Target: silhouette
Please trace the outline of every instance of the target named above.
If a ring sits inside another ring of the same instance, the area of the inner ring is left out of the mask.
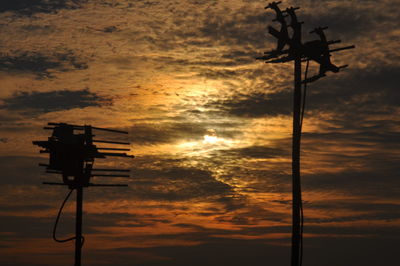
[[[336,73],[341,69],[347,67],[348,65],[339,66],[339,67],[333,64],[330,59],[332,52],[355,48],[353,45],[334,49],[330,49],[329,45],[340,43],[340,40],[331,41],[327,41],[324,31],[329,27],[317,28],[309,33],[316,33],[320,38],[320,40],[315,40],[304,43],[301,43],[301,25],[304,22],[299,22],[295,13],[295,10],[300,9],[291,7],[286,9],[285,11],[281,11],[278,6],[281,2],[271,2],[270,4],[264,8],[272,8],[276,13],[276,18],[272,21],[278,21],[281,25],[280,32],[271,26],[268,26],[268,32],[277,39],[277,49],[263,53],[266,55],[256,58],[260,60],[270,60],[265,63],[282,63],[295,60],[295,54],[300,53],[303,61],[313,60],[321,66],[318,74],[303,81],[309,83],[315,81],[320,78],[325,76],[327,71],[330,71]],[[291,38],[289,37],[288,30],[289,25],[293,30],[293,34]],[[285,17],[290,16],[291,20],[288,27]],[[288,49],[282,49],[286,46],[289,46]]]
[[[90,182],[91,177],[95,176],[108,177],[129,177],[129,175],[117,174],[100,174],[96,172],[129,172],[129,170],[123,169],[97,169],[93,168],[95,158],[105,158],[108,156],[113,156],[133,158],[134,156],[123,153],[118,153],[102,152],[98,150],[130,151],[129,149],[104,147],[97,147],[94,143],[102,143],[126,145],[130,143],[102,140],[95,140],[92,131],[95,130],[124,134],[128,132],[103,128],[99,128],[88,125],[81,126],[62,123],[48,123],[48,125],[54,127],[43,127],[45,129],[54,131],[47,141],[33,141],[33,144],[43,148],[39,153],[49,153],[49,164],[40,164],[38,165],[46,167],[46,173],[61,174],[63,182],[43,182],[43,184],[52,185],[64,185],[69,187],[70,191],[61,206],[57,216],[53,231],[53,239],[58,242],[66,242],[71,240],[75,240],[75,266],[81,266],[81,250],[84,240],[82,233],[82,221],[83,187],[96,186],[108,186],[115,187],[128,186],[125,184],[94,184]],[[56,238],[56,229],[63,207],[74,189],[77,191],[76,222],[76,236],[61,240]]]
[[[277,21],[281,24],[281,28],[279,32],[274,28],[270,26],[268,26],[269,33],[274,36],[278,39],[277,46],[276,50],[271,52],[270,57],[271,55],[271,58],[283,53],[282,52],[283,48],[287,45],[290,40],[288,32],[288,29],[286,21],[284,17],[283,13],[278,6],[279,2],[272,2],[265,8],[270,8],[274,10],[276,13],[276,18],[272,21]]]
[[[268,25],[268,32],[277,39],[277,48],[271,51],[265,52],[263,56],[255,59],[264,60],[268,63],[282,63],[294,61],[294,85],[293,118],[292,151],[292,223],[291,258],[291,266],[298,266],[302,265],[303,246],[303,225],[304,221],[301,190],[300,167],[300,153],[301,135],[305,106],[307,83],[313,82],[325,76],[327,71],[337,73],[343,68],[347,67],[347,65],[337,67],[331,61],[331,52],[355,48],[355,46],[348,46],[334,49],[330,49],[329,45],[340,43],[340,40],[332,41],[327,41],[324,31],[327,27],[323,28],[319,27],[310,32],[318,35],[320,39],[302,43],[302,26],[303,22],[298,21],[295,11],[300,7],[290,7],[283,11],[278,6],[281,2],[271,2],[265,9],[273,9],[276,13],[276,17],[273,21],[279,22],[281,26],[280,31]],[[309,61],[313,61],[319,64],[319,73],[309,78],[307,77],[308,71]],[[302,79],[302,62],[307,62],[304,81]],[[292,27],[292,36],[288,35],[288,27]],[[286,17],[290,17],[290,24],[287,24]],[[302,85],[305,86],[302,93]]]

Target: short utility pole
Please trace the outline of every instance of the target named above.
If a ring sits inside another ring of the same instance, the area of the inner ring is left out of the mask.
[[[57,216],[53,231],[53,239],[58,242],[65,242],[75,240],[75,266],[81,266],[82,248],[84,240],[82,233],[83,195],[83,187],[126,187],[126,184],[95,184],[90,182],[91,177],[129,177],[129,175],[123,174],[112,174],[112,172],[130,172],[126,169],[97,169],[93,168],[95,158],[105,158],[108,156],[112,156],[133,158],[135,156],[122,153],[101,152],[100,150],[123,151],[129,151],[129,149],[108,147],[97,147],[94,143],[103,143],[125,145],[129,145],[129,143],[104,140],[94,140],[92,130],[106,131],[114,133],[127,134],[128,132],[104,128],[99,128],[88,125],[81,126],[62,123],[49,123],[44,129],[53,131],[47,141],[33,141],[33,144],[43,148],[39,153],[49,153],[49,164],[40,164],[38,165],[46,167],[46,173],[57,174],[62,174],[62,182],[44,182],[42,184],[67,186],[70,190],[61,207]],[[61,240],[56,237],[56,229],[63,207],[74,189],[76,192],[76,209],[75,236]]]

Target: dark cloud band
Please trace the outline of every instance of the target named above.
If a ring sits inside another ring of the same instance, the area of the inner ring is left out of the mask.
[[[16,111],[25,114],[38,114],[71,109],[76,108],[83,108],[91,106],[99,106],[111,104],[111,100],[105,97],[100,96],[95,93],[90,92],[89,89],[81,89],[83,90],[72,91],[66,90],[47,92],[20,92],[13,95],[12,97],[3,99],[3,103],[0,107],[0,109],[5,109],[11,111]]]

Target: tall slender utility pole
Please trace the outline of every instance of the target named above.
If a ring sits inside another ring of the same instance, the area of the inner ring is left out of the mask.
[[[291,265],[300,265],[301,255],[300,248],[301,250],[301,212],[300,208],[302,207],[301,187],[300,164],[301,127],[302,84],[302,70],[301,59],[302,61],[301,44],[302,28],[301,23],[298,22],[296,16],[293,16],[295,10],[292,10],[293,14],[292,15],[291,27],[293,28],[294,33],[292,37],[292,45],[294,49],[292,52],[294,56],[294,86],[293,109],[293,122],[292,145],[292,238]]]
[[[277,49],[267,52],[265,52],[263,56],[256,59],[264,60],[268,63],[282,63],[294,61],[294,86],[293,109],[292,157],[292,227],[291,250],[291,266],[301,266],[303,254],[303,223],[304,219],[303,214],[300,167],[301,134],[303,117],[305,105],[303,100],[306,92],[306,84],[317,80],[325,76],[328,71],[336,73],[341,69],[348,66],[337,66],[331,63],[330,57],[332,52],[355,48],[353,45],[335,49],[330,49],[328,46],[340,42],[340,40],[328,41],[327,40],[323,31],[328,27],[320,28],[316,28],[309,33],[315,33],[319,36],[319,40],[315,40],[304,43],[302,41],[302,26],[303,22],[299,22],[295,11],[300,7],[290,7],[283,11],[277,6],[282,2],[278,1],[269,3],[264,9],[271,9],[275,11],[276,17],[273,21],[280,23],[280,29],[278,30],[270,26],[268,28],[268,32],[277,39]],[[302,61],[307,61],[307,67],[305,73],[307,74],[309,61],[313,61],[319,64],[319,73],[309,78],[302,79]],[[287,23],[286,17],[290,17],[290,24]],[[289,35],[289,26],[292,30],[292,36]],[[304,91],[301,90],[304,83]]]
[[[293,109],[293,121],[292,144],[292,246],[291,257],[292,265],[299,265],[300,253],[301,231],[301,205],[302,199],[301,195],[300,168],[300,155],[301,133],[300,120],[301,122],[301,101],[302,97],[301,84],[301,56],[297,55],[294,61],[294,86]]]

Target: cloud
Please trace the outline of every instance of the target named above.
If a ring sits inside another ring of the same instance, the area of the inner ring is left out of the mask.
[[[40,180],[38,178],[43,171],[44,170],[37,166],[37,165],[41,160],[37,158],[25,156],[14,156],[0,156],[0,166],[4,171],[5,175],[0,179],[0,184],[3,185],[31,184],[39,184]]]
[[[17,237],[25,237],[30,236],[28,237],[48,238],[50,229],[49,229],[53,222],[53,219],[49,217],[44,218],[42,217],[35,217],[13,216],[0,216],[2,225],[0,229],[0,232],[11,232],[12,234],[8,236],[9,240],[15,239]]]
[[[298,13],[300,20],[306,22],[306,27],[303,32],[306,39],[319,39],[318,35],[314,34],[307,34],[312,28],[321,27],[329,26],[330,30],[326,31],[327,36],[336,39],[338,36],[343,37],[343,41],[349,41],[365,34],[365,29],[373,27],[376,21],[372,13],[363,9],[362,7],[354,8],[349,8],[349,5],[345,5],[341,4],[334,7],[319,8],[318,11],[314,8],[306,9],[303,13],[301,9]],[[337,35],[336,38],[332,35]]]
[[[396,17],[393,15],[399,7],[398,3],[394,3],[391,1],[382,1],[378,2],[368,1],[362,1],[358,0],[354,1],[323,1],[324,3],[320,6],[315,6],[313,1],[307,0],[309,1],[302,1],[301,5],[306,8],[300,10],[299,15],[300,19],[306,21],[308,27],[328,26],[336,32],[334,33],[341,36],[345,36],[346,40],[355,39],[361,36],[367,36],[373,32],[381,30],[382,31],[390,30],[383,25],[393,24],[397,23]]]
[[[46,55],[36,52],[14,52],[7,54],[0,55],[0,71],[3,71],[11,73],[31,73],[36,74],[38,78],[50,78],[54,77],[54,71],[66,72],[67,71],[88,69],[87,63],[85,62],[72,51],[68,50],[69,51],[55,52],[50,55]]]
[[[142,199],[151,199],[171,201],[179,201],[193,199],[201,199],[206,200],[210,197],[216,197],[218,198],[229,197],[233,192],[230,186],[213,178],[212,172],[194,168],[178,167],[174,167],[172,168],[163,168],[159,170],[155,169],[139,169],[135,168],[131,169],[131,175],[135,177],[135,181],[132,185],[134,191],[134,195]]]
[[[11,111],[16,111],[25,114],[39,114],[63,110],[67,110],[75,108],[83,108],[91,106],[101,106],[105,104],[110,104],[110,100],[108,98],[100,96],[95,93],[90,92],[89,89],[81,89],[83,90],[72,91],[66,90],[47,92],[19,92],[8,98],[2,99],[3,103],[0,107],[0,109],[5,109]]]
[[[364,69],[351,69],[341,77],[341,73],[336,77],[333,75],[316,82],[309,85],[309,100],[307,103],[307,109],[314,109],[334,111],[339,114],[344,112],[348,115],[354,114],[363,114],[367,115],[376,114],[388,113],[388,107],[391,108],[397,107],[397,102],[400,101],[400,97],[397,91],[397,85],[400,80],[396,75],[399,71],[399,66],[381,66],[377,68],[375,67]]]
[[[31,15],[37,13],[54,13],[60,9],[75,9],[80,7],[80,3],[86,2],[86,0],[3,0],[0,6],[0,12],[8,12],[6,11],[16,12],[22,15]]]
[[[311,223],[316,224],[320,223],[341,222],[346,222],[363,221],[367,220],[372,222],[373,221],[392,221],[400,219],[399,204],[367,202],[354,200],[350,200],[345,201],[341,200],[336,200],[325,202],[306,203],[304,208],[311,209],[317,209],[321,211],[329,209],[332,214],[332,217],[313,217],[315,218],[309,217],[307,220]],[[335,212],[339,213],[339,212],[343,213],[343,211],[347,211],[348,215],[339,215],[335,217],[334,214]]]
[[[211,102],[206,105],[209,107],[218,108],[223,111],[230,115],[241,117],[258,117],[269,116],[286,115],[290,114],[291,110],[290,95],[288,91],[279,91],[281,92],[267,94],[254,92],[249,94],[245,94],[235,95],[230,98],[222,100]]]
[[[165,20],[159,21],[158,11],[153,19],[146,24],[150,33],[140,39],[149,44],[152,49],[164,51],[178,50],[183,49],[187,51],[194,48],[199,49],[191,55],[197,58],[198,52],[207,52],[203,59],[209,58],[215,62],[216,57],[210,54],[214,47],[220,47],[219,52],[228,52],[234,48],[242,51],[249,50],[253,47],[260,49],[264,47],[267,40],[265,38],[265,14],[262,8],[256,11],[248,5],[242,4],[240,8],[232,8],[222,3],[214,2],[203,3],[189,1],[179,6],[174,3],[166,3],[167,7],[157,7],[166,10],[162,17],[167,18],[168,24],[163,24]],[[150,13],[155,10],[147,10]],[[178,12],[181,16],[175,16]]]
[[[364,120],[368,115],[385,114],[390,114],[390,110],[394,111],[397,107],[400,100],[396,85],[399,81],[395,73],[398,73],[400,67],[390,66],[378,68],[351,70],[351,74],[346,72],[344,76],[329,76],[308,86],[306,109],[307,111],[328,112],[334,112],[338,114],[338,118],[350,121],[355,121],[354,116],[364,116]],[[270,93],[254,92],[236,94],[216,101],[211,100],[205,106],[210,108],[214,108],[233,116],[253,118],[270,116],[285,115],[289,115],[292,110],[292,90],[281,88],[272,90],[269,87]]]
[[[220,150],[217,152],[221,152],[221,156],[231,156],[241,158],[279,158],[287,156],[291,155],[289,154],[291,153],[287,150],[282,148],[265,146],[253,145],[255,146],[249,146],[241,148],[234,148],[226,150]]]
[[[307,189],[321,191],[340,191],[350,195],[368,195],[371,197],[379,198],[383,197],[388,198],[396,198],[399,192],[399,188],[392,186],[396,181],[396,174],[399,170],[397,166],[390,169],[384,168],[375,168],[371,173],[371,169],[364,171],[343,171],[337,174],[321,173],[309,175],[306,175],[304,179],[304,188]],[[381,174],[385,171],[385,175]],[[393,165],[396,162],[392,162]]]
[[[102,31],[106,33],[110,33],[118,31],[118,28],[115,26],[109,26],[102,29]]]
[[[200,34],[210,39],[215,43],[222,45],[249,45],[253,46],[257,44],[260,48],[265,42],[263,35],[263,31],[265,20],[265,15],[261,10],[258,14],[254,14],[254,10],[248,9],[246,7],[235,11],[227,14],[223,16],[219,13],[209,12],[205,17],[202,25],[199,30]]]
[[[3,144],[13,153],[34,150],[28,137],[38,134],[37,121],[23,115],[61,111],[47,115],[79,120],[82,112],[90,123],[101,125],[122,125],[130,131],[130,139],[142,155],[127,163],[119,161],[114,164],[132,168],[131,179],[94,178],[94,182],[129,183],[129,187],[122,189],[88,189],[85,198],[87,244],[96,247],[85,254],[88,264],[97,265],[251,265],[260,265],[266,261],[274,265],[288,265],[290,258],[290,157],[289,118],[292,108],[291,64],[268,65],[255,61],[254,57],[275,46],[275,39],[266,35],[266,26],[272,24],[273,11],[265,12],[263,3],[251,1],[91,1],[78,10],[80,1],[42,0],[20,1],[4,1],[0,15],[5,18],[1,28],[6,30],[0,68],[5,79],[2,100],[0,119],[5,120],[2,130],[8,142]],[[300,3],[299,18],[305,21],[304,36],[308,35],[306,27],[330,26],[326,36],[358,45],[351,53],[334,53],[333,62],[349,63],[350,67],[337,75],[331,74],[309,86],[307,102],[302,166],[306,221],[305,265],[342,265],[344,260],[350,265],[362,262],[366,265],[380,264],[383,256],[388,263],[397,261],[395,257],[398,238],[397,186],[398,160],[398,60],[395,29],[396,5],[392,2],[393,10],[381,7],[391,1],[323,1],[317,6],[313,0],[283,2]],[[41,253],[20,265],[39,264],[52,256],[57,257],[52,265],[60,264],[61,256],[71,259],[71,253],[61,245],[58,251],[51,250],[51,227],[54,217],[51,213],[48,220],[32,220],[28,217],[14,217],[13,214],[48,216],[52,209],[46,205],[55,198],[54,215],[66,192],[64,187],[33,187],[43,180],[61,180],[59,176],[39,175],[44,170],[32,165],[20,168],[40,159],[10,156],[0,159],[0,165],[4,170],[2,204],[4,213],[16,212],[3,220],[3,229],[15,232],[16,237],[7,237],[0,245],[26,251],[18,243],[37,245],[32,236],[47,238]],[[228,140],[230,144],[213,147],[203,152],[201,144],[193,154],[182,154],[179,143],[200,141],[213,128],[219,137]],[[110,94],[117,95],[111,108],[97,112],[99,108],[61,112],[69,109],[110,104]],[[23,256],[3,250],[7,257],[3,264],[16,264]],[[73,225],[73,215],[67,211],[64,222]],[[134,248],[143,241],[154,248]],[[334,199],[349,194],[349,201]],[[80,88],[91,87],[73,92],[64,88]],[[62,43],[66,50],[52,50]],[[31,232],[23,224],[32,224]],[[40,235],[47,230],[47,236]]]
[[[122,247],[114,250],[113,254],[118,253],[120,257],[113,258],[113,262],[118,260],[118,265],[124,266],[133,265],[168,266],[172,265],[177,266],[191,265],[195,266],[208,265],[230,265],[234,266],[245,265],[261,265],[261,261],[267,261],[272,264],[277,265],[283,265],[282,260],[286,255],[285,249],[281,247],[275,247],[271,245],[265,244],[265,241],[259,240],[247,241],[249,240],[236,240],[213,237],[213,238],[204,239],[208,242],[199,245],[190,245],[168,246],[149,248],[140,248]],[[96,265],[107,265],[101,262],[110,256],[104,256],[104,252],[99,252],[95,251],[92,255]]]
[[[207,130],[204,125],[200,123],[182,122],[173,122],[169,123],[167,122],[165,123],[141,123],[135,124],[132,128],[131,133],[129,137],[133,142],[142,144],[143,145],[164,143],[173,142],[178,140],[189,139],[200,139],[206,134]]]
[[[188,118],[184,118],[179,122],[172,122],[144,123],[135,123],[129,131],[130,133],[129,137],[132,142],[142,145],[148,145],[166,143],[170,143],[178,141],[202,140],[204,136],[211,129],[217,130],[220,137],[231,138],[241,133],[235,129],[236,124],[228,122],[212,122],[214,121],[206,122],[190,122]],[[177,117],[173,120],[181,120]]]

